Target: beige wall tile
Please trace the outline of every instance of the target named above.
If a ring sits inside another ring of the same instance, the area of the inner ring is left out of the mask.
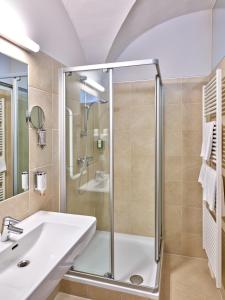
[[[205,82],[205,78],[189,78],[185,79],[179,79],[166,81],[164,90],[166,107],[165,108],[165,207],[164,211],[165,217],[165,249],[171,253],[200,256],[204,254],[201,248],[201,207],[202,201],[201,192],[201,188],[197,182],[201,163],[200,155],[201,141],[201,102],[202,86]],[[178,225],[177,230],[174,224],[178,218]],[[192,244],[193,249],[188,245],[188,241]],[[176,216],[181,214],[180,219]],[[196,240],[196,247],[193,245]]]
[[[115,86],[114,84],[114,120],[115,118],[114,125],[115,129],[129,129],[131,125],[131,106],[132,102],[131,85],[129,84],[123,84],[125,85],[120,84],[116,84]]]
[[[145,81],[141,82],[133,82],[131,85],[131,90],[133,102],[133,105],[148,105],[153,104],[154,106],[155,98],[155,82],[153,81]]]
[[[179,254],[181,254],[182,246],[181,241],[181,237],[182,233],[180,232],[165,232],[164,239],[165,237],[165,248],[164,248],[166,253]]]
[[[58,84],[58,79],[59,69],[63,67],[63,65],[57,61],[53,59],[52,60],[53,65],[52,70],[53,74],[52,75],[52,93],[54,94],[58,94],[59,91],[58,90],[59,85]]]
[[[57,94],[53,94],[52,97],[52,118],[51,116],[52,128],[55,129],[59,129],[59,117],[58,112],[59,114],[58,109],[58,96]]]
[[[150,132],[154,132],[155,124],[155,120],[154,116],[155,112],[155,106],[154,104],[146,105],[134,105],[132,102],[131,110],[131,114],[130,127],[132,131],[134,129],[139,130],[139,134],[141,134],[143,130],[148,129],[152,131]]]
[[[202,102],[202,86],[206,83],[205,78],[199,77],[195,78],[190,78],[182,79],[182,103],[197,103],[201,104]]]
[[[198,180],[201,164],[201,160],[200,156],[190,156],[186,157],[183,157],[182,160],[182,178],[183,182],[190,181],[192,181],[197,182]]]
[[[166,205],[181,205],[182,203],[182,183],[179,181],[174,181],[170,182],[170,181],[165,183],[164,200]]]
[[[51,129],[47,129],[46,136],[46,144],[47,145],[42,148],[41,147],[37,145],[38,140],[37,135],[37,133],[35,129],[30,128],[29,131],[29,165],[30,169],[32,169],[43,166],[50,165],[52,162],[52,131]]]
[[[2,219],[6,216],[10,216],[21,220],[29,215],[29,192],[25,192],[17,195],[4,201],[0,202],[0,224],[2,223]]]
[[[200,103],[183,103],[182,106],[182,129],[185,130],[196,130],[201,129],[202,119],[201,121],[202,113],[202,104]]]
[[[202,208],[190,207],[182,207],[182,232],[188,233],[197,234],[201,235],[202,231]]]
[[[177,233],[181,232],[182,228],[182,206],[178,205],[165,205],[164,208],[165,220],[164,218],[165,226],[165,232],[172,233]]]
[[[183,181],[182,184],[182,202],[183,206],[191,207],[195,207],[202,208],[202,188],[200,184],[198,182],[194,181]]]
[[[46,92],[52,93],[52,85],[53,61],[50,57],[45,54],[41,52],[33,54],[33,53],[30,54],[28,59],[29,71],[29,86],[37,88],[41,90],[48,91]]]
[[[172,80],[167,80],[163,81],[164,87],[164,94],[165,104],[166,106],[172,104],[180,105],[181,104],[182,96],[182,80],[180,79],[174,79]]]
[[[135,128],[136,129],[132,130],[130,139],[131,145],[132,156],[140,157],[143,156],[148,156],[146,155],[153,156],[155,153],[155,133],[150,129],[143,129],[140,134],[140,130]]]
[[[181,128],[182,120],[182,114],[181,105],[179,104],[171,104],[169,105],[165,105],[165,127],[168,132],[171,132],[176,131]],[[167,99],[166,96],[165,94],[165,99]]]
[[[180,181],[181,179],[182,172],[182,168],[181,163],[182,161],[180,156],[170,156],[166,158],[165,163],[165,182],[176,181]]]
[[[170,126],[166,127],[165,128],[165,155],[166,157],[173,156],[181,156],[182,154],[182,132],[180,127],[179,125],[176,129],[172,128],[171,130]]]
[[[182,147],[183,145],[182,152],[182,156],[186,157],[193,156],[199,156],[199,155],[201,151],[202,135],[200,128],[199,130],[183,130],[182,133]]]
[[[181,237],[182,249],[181,251],[183,255],[187,256],[198,257],[205,257],[205,253],[202,248],[202,236],[201,234],[183,233]]]

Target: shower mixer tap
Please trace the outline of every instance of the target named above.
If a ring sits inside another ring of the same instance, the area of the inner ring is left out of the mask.
[[[92,162],[94,158],[91,156],[85,156],[83,157],[79,157],[77,160],[78,165],[81,167],[85,166],[83,165],[86,164],[86,166],[89,166],[91,162]]]

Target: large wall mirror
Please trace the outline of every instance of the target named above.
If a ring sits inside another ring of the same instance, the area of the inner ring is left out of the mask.
[[[0,202],[15,195],[23,192],[28,189],[29,159],[29,143],[27,118],[28,104],[28,66],[23,63],[0,53]]]

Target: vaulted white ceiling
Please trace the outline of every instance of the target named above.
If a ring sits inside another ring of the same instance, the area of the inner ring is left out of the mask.
[[[85,54],[88,63],[96,63],[115,60],[130,43],[143,33],[153,27],[172,18],[198,11],[212,8],[215,0],[75,0],[61,0],[71,20],[76,31]]]
[[[62,0],[66,10],[75,28],[88,63],[94,62],[99,63],[106,60],[106,59],[118,32],[119,31],[129,12],[136,0],[115,0],[111,1],[107,0]]]
[[[89,64],[116,60],[129,44],[146,31],[172,18],[202,10],[210,9],[213,7],[215,0],[50,0],[46,1],[34,0],[0,0],[6,2],[14,8],[20,15],[27,29],[28,35],[40,44],[42,51],[46,52],[67,65],[83,64],[87,63]]]

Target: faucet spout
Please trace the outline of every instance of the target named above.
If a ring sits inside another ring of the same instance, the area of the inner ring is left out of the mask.
[[[5,217],[3,220],[2,224],[1,237],[1,241],[4,242],[9,240],[9,235],[10,233],[21,234],[23,233],[23,229],[15,226],[14,225],[20,222],[20,221],[10,217]]]

